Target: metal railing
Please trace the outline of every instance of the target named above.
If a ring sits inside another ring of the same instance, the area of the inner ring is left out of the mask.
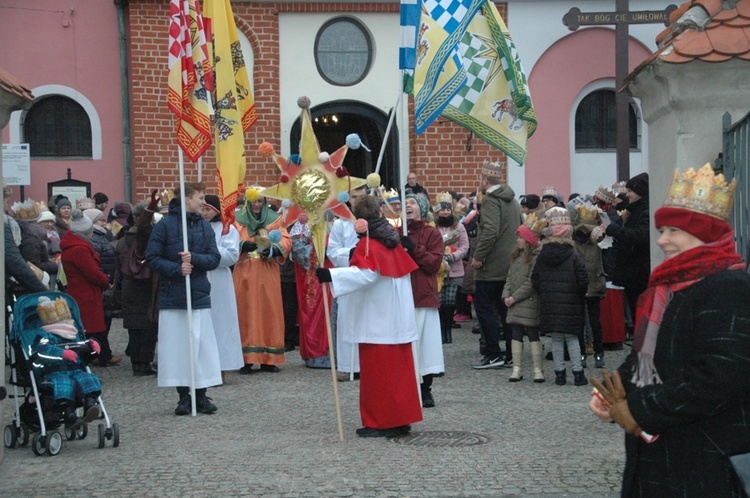
[[[728,179],[735,178],[737,183],[735,193],[735,198],[730,222],[735,229],[737,249],[746,261],[750,261],[750,112],[736,123],[732,124],[731,116],[728,112],[723,115],[722,123],[723,127],[723,151],[721,161],[722,170]]]

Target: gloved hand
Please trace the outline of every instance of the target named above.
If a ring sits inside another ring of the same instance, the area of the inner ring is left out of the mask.
[[[155,211],[159,201],[160,197],[158,193],[158,190],[154,189],[151,193],[151,198],[149,203],[146,209],[149,211],[153,212]]]
[[[262,258],[266,259],[270,258],[271,254],[271,247],[269,246],[259,251],[259,253],[262,257]]]
[[[91,339],[89,339],[89,345],[93,352],[95,354],[99,355],[101,351],[101,347],[97,340]]]
[[[315,271],[318,279],[320,283],[327,283],[332,282],[332,279],[331,274],[329,269],[325,268],[317,268]]]
[[[416,244],[411,240],[409,236],[401,236],[401,242],[402,246],[406,249],[406,251],[410,253],[413,252],[416,247]]]
[[[455,260],[455,258],[453,254],[449,254],[444,256],[444,260],[449,264],[453,263]]]
[[[243,241],[241,245],[241,253],[253,252],[253,251],[257,250],[257,244],[253,242],[249,241]]]
[[[75,351],[67,349],[65,350],[64,350],[62,355],[63,359],[64,359],[73,363],[77,362],[78,356],[78,355]]]

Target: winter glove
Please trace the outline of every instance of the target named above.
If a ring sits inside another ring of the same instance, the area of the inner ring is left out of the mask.
[[[70,362],[74,363],[78,360],[78,355],[75,351],[67,349],[63,351],[62,355],[63,359],[64,359]]]
[[[406,251],[410,253],[413,252],[416,247],[416,244],[407,236],[402,236],[401,238],[401,242],[402,246],[406,249]]]
[[[453,263],[455,260],[455,258],[453,254],[449,254],[444,256],[444,260],[449,264]]]
[[[244,241],[241,246],[241,253],[253,252],[257,249],[257,245],[253,242],[249,241]]]
[[[158,193],[158,190],[154,189],[151,193],[151,199],[146,209],[151,212],[155,211],[159,201],[160,197]]]
[[[331,274],[329,269],[325,268],[317,268],[315,271],[318,279],[320,283],[328,283],[332,282],[332,279]]]
[[[271,256],[271,252],[272,248],[269,246],[259,251],[259,254],[265,259],[269,259]]]
[[[89,345],[93,353],[99,355],[101,351],[101,347],[97,340],[91,339],[89,339]]]

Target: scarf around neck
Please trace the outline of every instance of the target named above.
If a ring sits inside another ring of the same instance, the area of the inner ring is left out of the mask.
[[[691,249],[666,260],[654,269],[649,280],[648,288],[638,299],[636,314],[637,323],[633,348],[637,353],[638,359],[637,366],[631,381],[638,387],[662,383],[653,361],[659,331],[666,309],[675,293],[693,285],[708,276],[727,270],[740,270],[746,268],[735,248],[734,232],[729,232],[716,241]]]
[[[258,230],[266,227],[276,221],[279,217],[279,215],[269,207],[268,203],[264,200],[260,213],[257,214],[253,213],[250,203],[246,202],[241,212],[237,215],[236,220],[247,228],[248,234],[250,236],[255,236]]]

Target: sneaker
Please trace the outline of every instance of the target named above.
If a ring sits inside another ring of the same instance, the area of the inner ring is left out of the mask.
[[[505,363],[504,357],[500,356],[494,357],[488,356],[484,356],[480,362],[472,366],[475,369],[483,369],[498,368],[502,367]]]
[[[471,317],[467,315],[461,314],[458,314],[454,315],[453,320],[456,322],[466,322],[471,320]]]
[[[506,359],[504,362],[503,367],[510,368],[514,367],[513,366],[513,360],[511,359]]]
[[[192,408],[192,404],[190,394],[180,399],[174,413],[178,416],[190,415]]]
[[[595,368],[603,368],[606,366],[605,365],[602,354],[598,354],[596,355],[595,356]]]
[[[215,404],[213,404],[211,398],[205,396],[198,398],[196,404],[196,408],[197,412],[207,414],[211,414],[217,411],[217,408]]]

